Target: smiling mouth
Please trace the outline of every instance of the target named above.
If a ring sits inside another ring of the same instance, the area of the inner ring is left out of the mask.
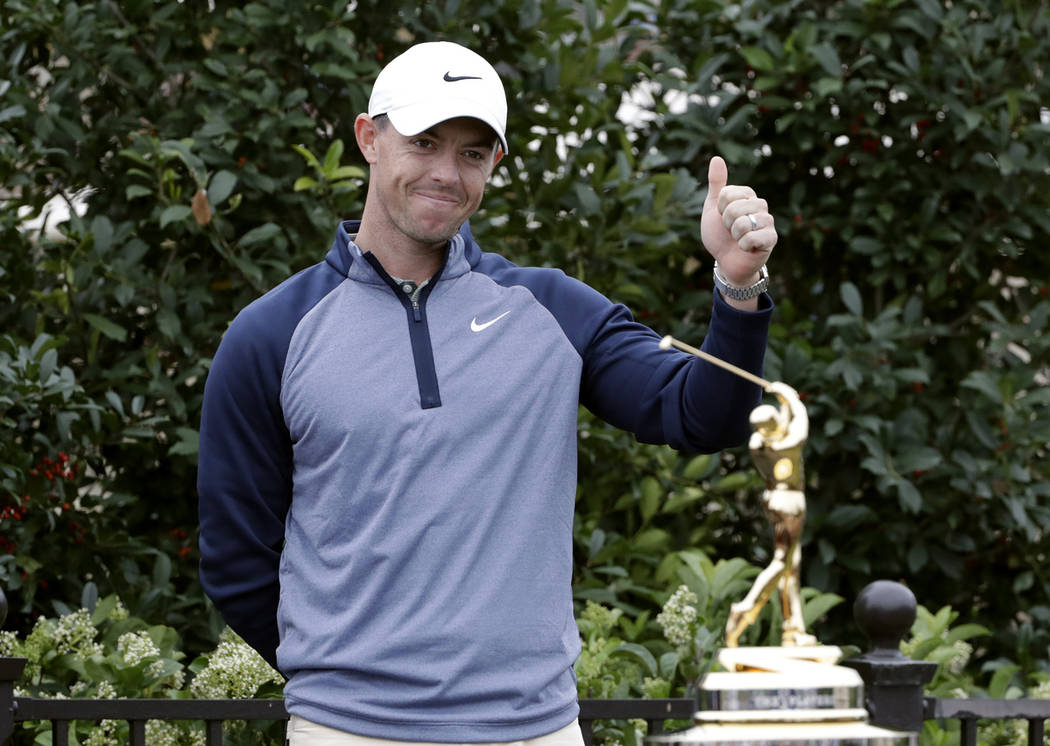
[[[454,205],[459,203],[459,199],[451,195],[430,193],[424,192],[415,192],[416,196],[428,201],[444,205]]]

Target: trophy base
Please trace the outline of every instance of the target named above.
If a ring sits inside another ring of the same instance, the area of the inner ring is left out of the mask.
[[[918,734],[888,730],[863,723],[751,723],[737,725],[722,723],[715,725],[701,725],[672,734],[646,737],[645,744],[664,744],[668,746],[690,746],[700,744],[713,746],[917,746]]]
[[[725,671],[708,673],[702,681],[699,701],[700,709],[694,716],[694,727],[681,732],[646,738],[646,744],[723,744],[737,746],[754,746],[778,744],[821,746],[915,746],[918,734],[895,731],[870,725],[864,705],[863,681],[855,670],[834,664],[841,658],[841,649],[831,646],[810,646],[791,648],[731,648],[720,651],[718,659]]]

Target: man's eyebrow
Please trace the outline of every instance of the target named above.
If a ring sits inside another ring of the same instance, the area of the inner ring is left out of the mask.
[[[494,134],[491,139],[479,139],[473,142],[466,143],[464,147],[475,148],[485,148],[493,151],[496,147],[495,136]],[[422,133],[430,136],[436,139],[441,139],[441,137],[434,127],[426,130]]]

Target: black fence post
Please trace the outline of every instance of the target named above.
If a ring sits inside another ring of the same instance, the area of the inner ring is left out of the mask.
[[[921,731],[925,717],[924,686],[931,681],[937,669],[937,663],[907,659],[898,647],[916,619],[916,598],[906,586],[892,581],[878,580],[863,588],[854,605],[854,619],[871,643],[870,651],[860,656],[842,661],[841,665],[857,670],[865,684],[865,704],[872,724],[894,730]]]
[[[0,744],[6,743],[14,729],[14,683],[20,679],[27,661],[23,658],[12,658],[0,657]],[[0,588],[0,629],[3,625],[8,611],[7,600]]]

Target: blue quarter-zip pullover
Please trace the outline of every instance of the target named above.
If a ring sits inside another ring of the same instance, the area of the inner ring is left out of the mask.
[[[748,435],[747,415],[759,399],[759,388],[689,355],[658,350],[659,336],[633,320],[627,309],[556,269],[518,267],[498,255],[480,251],[466,225],[449,243],[445,263],[413,304],[375,260],[352,243],[358,224],[343,223],[326,260],[301,272],[245,308],[232,323],[216,353],[206,386],[200,445],[201,581],[229,624],[289,678],[285,691],[289,712],[344,731],[388,739],[465,742],[518,740],[543,735],[566,725],[578,715],[573,664],[580,650],[571,594],[578,405],[644,440],[681,449],[711,451],[742,442]],[[764,296],[759,313],[740,313],[717,298],[704,350],[760,374],[772,304]]]

